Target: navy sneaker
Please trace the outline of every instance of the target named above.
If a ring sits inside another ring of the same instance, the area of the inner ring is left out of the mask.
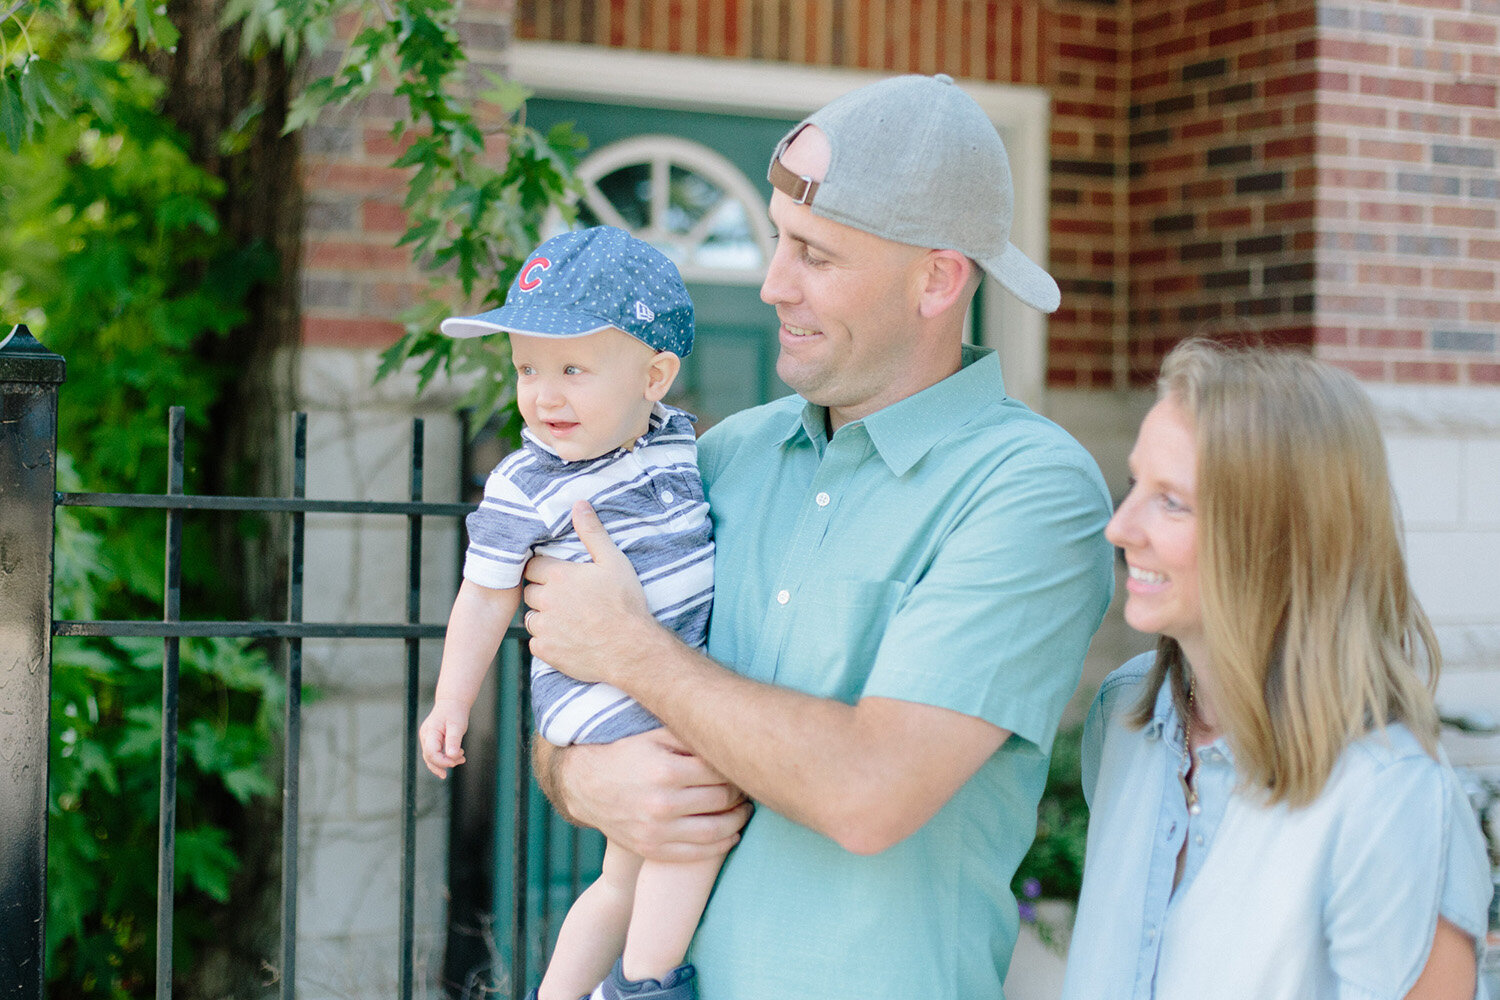
[[[595,996],[602,994],[604,1000],[697,1000],[696,979],[696,969],[690,964],[682,964],[673,969],[660,981],[652,979],[633,981],[626,979],[623,973],[623,959],[617,961]]]
[[[525,996],[524,1000],[538,1000],[539,986],[529,991]],[[578,1000],[590,1000],[590,995],[585,995]]]

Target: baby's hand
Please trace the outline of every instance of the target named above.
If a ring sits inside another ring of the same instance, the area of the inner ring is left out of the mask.
[[[441,779],[446,778],[448,769],[465,762],[461,741],[467,729],[469,717],[469,707],[458,701],[450,699],[438,699],[429,715],[419,728],[419,745],[424,761],[431,772]]]

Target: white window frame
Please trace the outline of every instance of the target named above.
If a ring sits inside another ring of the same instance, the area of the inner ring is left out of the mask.
[[[547,98],[724,113],[755,117],[800,118],[846,92],[892,74],[843,69],[653,53],[573,44],[517,41],[507,51],[509,77]],[[1010,241],[1041,265],[1046,266],[1048,229],[1048,131],[1050,124],[1051,98],[1043,88],[964,80],[957,81],[994,122],[1006,145],[1015,188],[1015,214]],[[1043,314],[1021,303],[988,277],[980,342],[999,351],[1008,394],[1043,410],[1046,372],[1046,320]]]
[[[684,240],[695,247],[705,239],[713,213],[707,214],[689,234],[671,233],[662,228],[666,218],[670,167],[675,166],[691,170],[721,188],[726,199],[739,203],[746,213],[752,239],[760,253],[760,265],[754,269],[708,268],[689,260],[677,262],[684,280],[759,286],[764,276],[764,262],[770,259],[773,238],[765,199],[732,162],[702,143],[672,135],[644,133],[623,139],[588,153],[578,167],[578,175],[586,184],[585,200],[596,215],[607,223],[631,230],[640,239],[664,244]],[[597,188],[598,181],[618,168],[646,164],[651,170],[650,220],[644,229],[632,228]]]

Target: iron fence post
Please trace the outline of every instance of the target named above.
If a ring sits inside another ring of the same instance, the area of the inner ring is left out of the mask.
[[[47,803],[54,518],[57,393],[65,372],[65,360],[36,341],[24,325],[16,325],[0,342],[0,996],[8,1000],[40,1000],[44,995]]]

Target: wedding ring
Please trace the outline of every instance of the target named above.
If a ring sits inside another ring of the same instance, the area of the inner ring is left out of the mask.
[[[538,612],[534,609],[529,609],[523,617],[523,628],[530,634],[534,635],[531,626],[532,617]]]

